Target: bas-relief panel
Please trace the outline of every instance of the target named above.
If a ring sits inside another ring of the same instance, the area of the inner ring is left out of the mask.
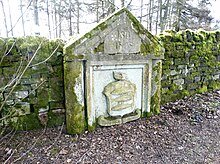
[[[89,117],[89,122],[91,123],[95,120],[92,120],[100,116],[109,117],[121,117],[125,115],[133,112],[137,109],[142,109],[143,103],[142,105],[143,93],[143,79],[144,69],[145,65],[117,65],[115,66],[91,66],[90,75],[90,82],[91,80],[90,86],[91,90],[90,91],[91,103],[90,108],[91,106],[91,114]]]
[[[103,93],[106,97],[107,105],[107,111],[109,115],[115,117],[119,116],[121,117],[127,114],[134,112],[135,108],[135,101],[136,89],[136,85],[128,80],[127,77],[126,73],[124,73],[117,71],[113,71],[113,76],[115,80],[104,87]]]

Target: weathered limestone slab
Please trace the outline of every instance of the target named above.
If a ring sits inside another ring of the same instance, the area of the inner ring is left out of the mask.
[[[65,46],[64,67],[66,110],[67,129],[68,133],[82,133],[85,129],[92,130],[98,125],[102,126],[110,126],[136,120],[143,116],[151,115],[149,113],[159,113],[160,99],[161,61],[163,57],[164,50],[155,37],[148,32],[127,9],[123,8],[110,16],[89,32],[72,41]]]

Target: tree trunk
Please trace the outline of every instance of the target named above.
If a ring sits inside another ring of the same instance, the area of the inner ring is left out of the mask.
[[[8,37],[8,28],[7,24],[6,15],[3,2],[2,0],[0,2],[2,7],[2,11],[4,19],[5,29],[6,33],[6,37]]]
[[[121,7],[123,8],[125,5],[125,0],[121,0]]]
[[[166,21],[168,17],[166,16],[168,16],[169,6],[170,0],[168,0],[164,3],[167,3],[163,6],[165,6],[165,9],[163,17],[161,14],[161,18],[160,23],[161,31],[164,31],[166,23]]]
[[[62,0],[60,0],[59,5],[58,11],[59,15],[59,38],[61,38],[62,27],[61,20],[62,19],[61,15],[60,11],[61,13],[61,6]]]
[[[55,38],[58,38],[58,24],[57,20],[58,22],[57,13],[58,15],[57,10],[56,3],[54,0],[53,4],[54,2],[53,7],[54,7],[53,16],[53,30],[55,30],[54,35]]]
[[[24,18],[23,14],[24,16],[23,11],[23,7],[22,0],[20,0],[20,9],[21,15],[22,27],[23,35],[26,36],[25,31],[25,26]]]
[[[185,0],[177,0],[177,10],[176,17],[177,15],[176,19],[177,17],[175,24],[174,29],[175,27],[175,31],[179,31],[181,27],[180,26],[180,21],[182,14],[183,7],[185,6]]]
[[[14,36],[13,31],[12,20],[11,13],[10,0],[8,0],[8,4],[9,16],[10,26],[11,30],[9,31],[11,31],[11,35]]]
[[[101,2],[102,15],[101,13],[101,19],[104,19],[105,15],[105,5],[104,7],[105,4],[103,0]]]
[[[167,28],[169,29],[173,29],[173,26],[174,18],[176,15],[174,13],[174,7],[173,2],[170,3],[173,5],[170,5],[168,13],[168,17],[167,15],[169,21],[167,23]]]
[[[99,20],[99,9],[98,11],[99,7],[99,0],[96,0],[96,21],[98,24]]]
[[[80,18],[80,5],[79,0],[76,0],[77,6],[77,34],[81,33],[80,32],[79,28]]]
[[[159,17],[160,7],[160,0],[158,0],[157,11],[156,15],[157,13],[156,17],[155,28],[155,34],[157,34],[158,28]]]
[[[143,11],[143,0],[141,0],[141,4],[140,8],[141,6],[140,11],[140,23],[142,23]]]
[[[72,5],[71,0],[69,0],[69,35],[72,36],[73,35],[72,28]]]
[[[158,3],[159,7],[159,23],[158,24],[160,28],[160,32],[162,32],[161,26],[162,22],[162,11],[163,9],[162,0],[160,0],[158,1],[159,5]]]
[[[50,23],[50,19],[49,6],[49,0],[47,0],[46,4],[47,6],[46,10],[47,14],[47,20],[48,24],[47,22],[48,26],[49,38],[51,38],[51,32]]]
[[[35,35],[40,35],[39,26],[39,19],[38,4],[38,0],[34,0],[34,4],[33,2],[34,6],[34,15],[35,29],[36,27],[35,31]]]
[[[149,14],[148,12],[149,20],[149,29],[147,30],[152,31],[152,15],[153,17],[152,12],[153,14],[152,9],[153,11],[152,6],[152,0],[149,0]]]
[[[111,3],[109,4],[109,8],[107,14],[108,15],[109,15],[115,11],[115,2],[116,1],[112,0],[107,2]]]

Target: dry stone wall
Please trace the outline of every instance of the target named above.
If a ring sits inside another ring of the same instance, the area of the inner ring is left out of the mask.
[[[23,38],[16,38],[0,39],[0,105],[2,106],[0,118],[8,117],[7,121],[1,122],[1,124],[10,124],[19,129],[30,129],[43,126],[47,123],[49,125],[57,125],[64,121],[64,117],[61,113],[65,112],[64,108],[63,83],[63,64],[62,60],[63,44],[61,40],[53,41],[49,41],[48,39],[40,37],[25,37]],[[36,52],[36,55],[31,63],[30,62]]]
[[[220,88],[220,31],[213,32],[209,32],[201,31],[193,32],[189,30],[179,32],[168,31],[160,35],[160,39],[165,49],[163,64],[162,77],[162,103],[164,103],[178,99],[197,93],[200,93],[215,89]]]
[[[64,94],[63,61],[63,48],[64,44],[61,40],[51,41],[45,38],[37,37],[26,37],[24,38],[14,38],[0,39],[0,105],[4,107],[0,110],[0,120],[4,120],[8,117],[7,121],[1,121],[0,125],[10,124],[15,127],[21,129],[27,129],[40,128],[47,124],[49,126],[62,124],[65,120]],[[161,93],[162,104],[164,103],[178,99],[197,93],[201,93],[206,91],[220,88],[220,32],[206,32],[202,31],[194,32],[188,30],[179,32],[168,31],[160,35],[159,38],[165,49],[162,72]],[[19,78],[28,63],[34,55],[40,44],[42,44],[36,56],[20,79]],[[74,96],[72,101],[77,101]],[[77,64],[73,65],[78,68]],[[155,101],[158,101],[155,96]]]

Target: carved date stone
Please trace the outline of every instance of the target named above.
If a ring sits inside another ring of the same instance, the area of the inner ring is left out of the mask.
[[[112,32],[107,35],[104,44],[104,52],[109,54],[124,53],[136,53],[140,51],[140,45],[141,41],[140,37],[137,36],[134,31],[130,30],[132,29],[128,27],[131,25],[127,24],[123,24],[125,25],[120,25],[122,26],[118,28],[113,30]]]

